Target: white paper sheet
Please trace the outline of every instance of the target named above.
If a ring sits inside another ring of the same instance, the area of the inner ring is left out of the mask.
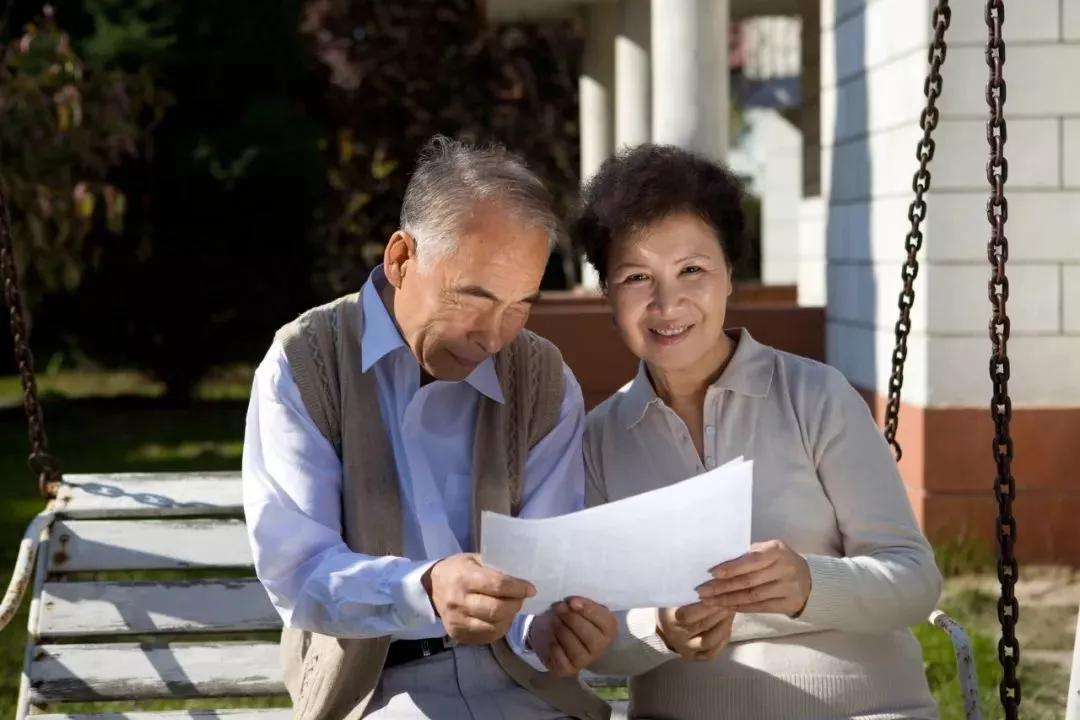
[[[553,604],[574,595],[590,598],[614,611],[645,607],[675,607],[699,601],[695,588],[709,579],[709,568],[747,553],[750,542],[752,498],[752,463],[739,458],[718,468],[673,485],[567,515],[544,519],[521,519],[488,512],[482,513],[482,562],[498,570],[534,583],[538,594],[525,602],[522,612],[540,614]]]

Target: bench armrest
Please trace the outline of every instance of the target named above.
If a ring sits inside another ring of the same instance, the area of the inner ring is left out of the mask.
[[[51,509],[46,509],[38,514],[30,523],[21,541],[10,583],[0,603],[0,631],[11,621],[21,604],[22,599],[32,580],[35,561],[44,532],[48,529],[55,515]]]
[[[982,720],[981,712],[978,681],[971,643],[969,638],[963,627],[941,610],[935,610],[929,617],[930,622],[947,633],[951,640],[953,646],[958,674],[964,701],[965,720]]]

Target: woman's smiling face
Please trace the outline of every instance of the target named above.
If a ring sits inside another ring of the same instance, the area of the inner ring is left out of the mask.
[[[608,265],[607,291],[617,327],[627,347],[653,369],[668,372],[684,372],[700,367],[703,372],[712,373],[711,360],[722,342],[727,300],[731,292],[731,269],[715,230],[695,213],[681,212],[665,217],[613,243]]]

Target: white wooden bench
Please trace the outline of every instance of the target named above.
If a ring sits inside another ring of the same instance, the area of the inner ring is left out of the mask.
[[[24,538],[12,583],[0,607],[0,628],[10,618],[25,587],[32,591],[27,646],[17,709],[17,720],[33,713],[48,720],[74,718],[99,720],[121,717],[157,719],[227,715],[234,720],[285,720],[291,716],[280,674],[277,640],[280,620],[253,574],[251,554],[243,522],[239,473],[68,475],[54,505],[37,517]],[[69,703],[212,699],[214,709],[164,712],[70,711]],[[930,619],[952,636],[971,718],[979,718],[977,682],[969,645],[963,630],[941,613]],[[124,579],[123,573],[159,574],[172,572],[170,579]],[[238,699],[260,698],[262,704],[282,707],[238,708]],[[256,640],[235,637],[260,632],[267,635]],[[593,678],[594,685],[610,685],[611,678]]]
[[[278,699],[288,706],[278,666],[278,648],[274,634],[281,622],[252,572],[252,560],[242,518],[241,491],[237,472],[173,475],[69,475],[54,505],[51,521],[46,514],[32,585],[27,648],[17,710],[18,719],[36,708],[63,718],[65,703],[220,698],[225,708],[233,697]],[[283,720],[292,714],[287,707],[235,710],[233,717]],[[173,579],[129,580],[116,575],[134,572],[147,573],[173,572]],[[264,640],[223,639],[227,634],[270,632]],[[37,539],[31,531],[23,546]]]

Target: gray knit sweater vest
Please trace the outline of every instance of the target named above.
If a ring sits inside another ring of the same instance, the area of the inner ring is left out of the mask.
[[[357,292],[307,311],[276,333],[312,421],[339,452],[343,470],[342,515],[345,542],[355,553],[403,556],[402,511],[398,478],[377,401],[374,372],[361,373],[362,297]],[[530,449],[551,431],[557,420],[563,392],[563,361],[555,345],[528,331],[524,332],[495,356],[496,370],[504,395],[504,404],[481,396],[475,431],[472,477],[474,541],[479,548],[481,510],[516,514],[521,495],[525,461]],[[362,717],[380,678],[391,638],[345,639],[290,628],[284,629],[281,644],[284,680],[293,702],[295,720],[352,720]],[[502,640],[489,646],[499,664],[514,680],[571,717],[608,720],[611,708],[578,679],[560,679],[534,670]]]

